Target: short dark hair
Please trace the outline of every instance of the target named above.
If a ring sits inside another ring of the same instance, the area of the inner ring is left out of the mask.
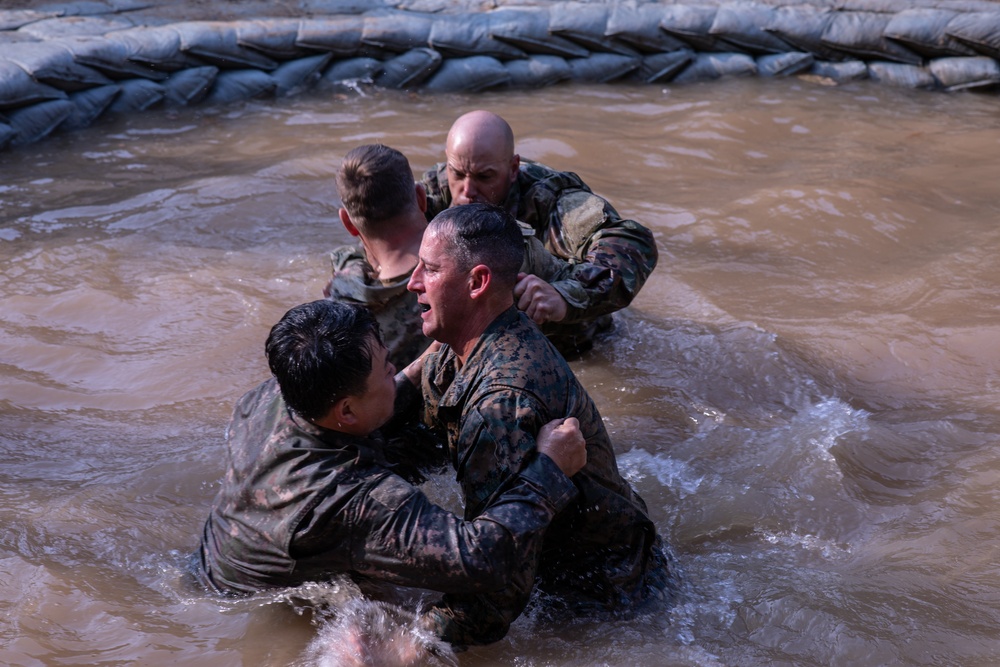
[[[313,421],[323,418],[339,398],[359,395],[365,391],[372,368],[372,357],[377,345],[381,344],[381,335],[378,324],[371,312],[364,306],[326,300],[319,300],[297,306],[288,311],[271,329],[265,347],[268,364],[279,385],[286,404],[303,418]]]
[[[524,241],[521,229],[514,218],[505,209],[481,202],[451,207],[439,213],[429,224],[446,230],[461,270],[466,271],[479,263],[488,266],[500,284],[513,288],[524,257]]]
[[[369,144],[356,147],[346,154],[336,175],[336,182],[343,206],[351,217],[353,224],[363,232],[373,230],[365,228],[388,220],[404,212],[415,196],[415,181],[408,159],[397,150],[381,144]]]

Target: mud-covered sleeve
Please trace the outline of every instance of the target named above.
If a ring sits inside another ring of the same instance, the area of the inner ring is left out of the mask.
[[[419,183],[424,186],[427,197],[427,207],[425,213],[428,222],[451,205],[451,197],[447,179],[446,164],[440,163],[423,174]]]
[[[574,190],[562,193],[548,220],[549,237],[546,242],[556,253],[567,258],[571,268],[558,280],[550,282],[566,301],[569,307],[564,323],[587,320],[617,311],[631,303],[655,267],[658,259],[658,250],[652,232],[637,222],[621,218],[615,209],[603,198],[583,190]]]
[[[359,282],[363,281],[368,264],[367,259],[363,250],[355,246],[345,245],[334,249],[330,254],[331,277],[323,291],[324,297],[340,301],[357,302],[362,302],[355,293],[353,286]]]

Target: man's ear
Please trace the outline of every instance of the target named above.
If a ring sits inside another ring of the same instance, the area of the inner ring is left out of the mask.
[[[472,299],[480,298],[486,295],[492,282],[492,271],[485,265],[480,264],[472,268],[469,274],[469,294]]]
[[[360,236],[360,233],[351,220],[349,215],[346,209],[340,207],[339,212],[339,216],[343,225],[350,235],[356,237]]]
[[[426,213],[427,207],[427,195],[425,186],[421,183],[417,182],[415,185],[415,192],[416,202],[418,207],[422,213]]]

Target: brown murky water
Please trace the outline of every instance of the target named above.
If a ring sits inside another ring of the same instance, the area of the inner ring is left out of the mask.
[[[275,596],[226,603],[190,592],[180,580],[223,468],[222,432],[234,399],[265,376],[262,344],[269,326],[291,305],[319,297],[328,272],[325,251],[348,240],[335,217],[334,171],[343,153],[359,143],[381,141],[405,151],[418,171],[439,160],[450,120],[468,108],[491,107],[512,122],[522,155],[577,172],[626,215],[648,223],[659,239],[662,262],[633,307],[617,316],[617,331],[574,366],[601,406],[627,471],[678,552],[686,580],[686,601],[671,616],[616,623],[548,623],[537,613],[522,618],[505,641],[460,655],[460,665],[992,665],[1000,661],[1000,230],[1000,100],[994,95],[913,93],[862,82],[834,89],[797,81],[753,79],[678,87],[558,87],[537,92],[429,97],[381,93],[254,104],[212,113],[149,113],[0,155],[0,613],[0,663],[8,665],[258,665],[323,664],[305,653],[319,631],[301,609]],[[436,492],[448,495],[449,480],[438,479]]]

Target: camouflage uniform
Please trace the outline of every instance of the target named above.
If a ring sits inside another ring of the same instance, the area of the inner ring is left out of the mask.
[[[535,436],[543,425],[554,418],[576,417],[587,441],[588,465],[572,478],[581,496],[552,522],[545,538],[538,574],[541,588],[584,605],[607,610],[629,609],[649,596],[666,598],[673,584],[663,546],[642,500],[619,473],[612,444],[596,405],[576,379],[568,365],[528,317],[512,306],[489,325],[463,365],[448,345],[424,360],[421,389],[401,384],[396,409],[421,414],[428,426],[446,434],[449,451],[464,495],[466,520],[480,515],[511,475],[522,469],[535,449]],[[511,589],[479,599],[479,604],[493,608],[501,623],[513,621],[526,604],[529,591]]]
[[[570,502],[576,493],[572,483],[547,456],[534,456],[525,471],[502,489],[502,497],[484,509],[481,519],[471,524],[434,505],[420,491],[386,468],[379,439],[355,437],[320,428],[297,417],[287,409],[273,378],[242,396],[227,430],[229,467],[203,531],[196,575],[208,587],[222,592],[243,593],[325,579],[342,574],[446,592],[491,591],[506,585],[529,586],[541,544],[541,535],[553,516]],[[464,641],[490,641],[491,635],[477,635],[473,624],[458,631],[451,628],[453,614],[447,605],[440,605],[424,616],[424,623],[446,640],[459,633]]]
[[[384,342],[390,351],[390,359],[397,368],[402,368],[418,356],[432,341],[422,334],[422,321],[416,295],[405,288],[413,271],[385,282],[377,278],[362,249],[351,246],[341,246],[331,253],[332,277],[324,290],[324,295],[330,299],[366,305],[371,309],[380,326]],[[525,240],[525,259],[520,270],[547,279],[557,280],[571,271],[569,264],[551,255],[534,236],[531,227],[521,225]]]
[[[597,195],[573,172],[561,172],[529,160],[521,159],[519,174],[503,205],[516,219],[531,226],[548,251],[570,263],[570,271],[555,281],[548,280],[567,302],[567,315],[561,322],[542,324],[542,330],[563,354],[569,356],[592,347],[594,334],[611,326],[610,314],[630,304],[655,267],[658,257],[655,239],[649,230],[635,221],[622,219],[610,203]],[[427,216],[429,220],[452,204],[447,178],[447,165],[442,163],[425,173],[421,181],[427,192]]]

